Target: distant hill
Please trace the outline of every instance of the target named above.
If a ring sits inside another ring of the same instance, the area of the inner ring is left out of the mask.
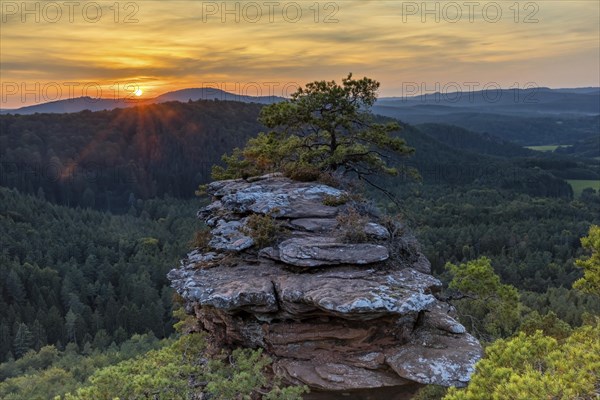
[[[593,159],[600,160],[600,133],[599,135],[589,137],[575,142],[570,146],[562,147],[557,148],[554,152],[558,154],[562,154],[579,157],[584,157]]]
[[[139,100],[134,98],[122,99],[100,99],[88,97],[82,97],[56,101],[14,109],[5,109],[0,111],[3,114],[21,114],[50,113],[71,113],[85,111],[99,111],[112,110],[118,108],[127,108],[142,105],[154,104],[175,101],[183,102],[203,100],[234,101],[249,103],[269,104],[283,100],[283,98],[274,96],[259,96],[259,97],[235,94],[212,88],[191,88],[165,93],[155,98]]]
[[[574,116],[600,115],[600,88],[586,88],[560,89],[536,88],[534,89],[512,89],[446,93],[437,93],[408,97],[384,97],[379,99],[374,109],[375,113],[401,119],[410,123],[445,122],[440,117],[460,113],[482,113],[536,117],[549,115]],[[253,96],[236,94],[209,87],[189,88],[165,93],[151,99],[99,99],[84,97],[62,100],[14,109],[3,109],[0,113],[24,114],[43,113],[68,113],[86,110],[94,111],[111,110],[117,108],[126,108],[138,105],[151,104],[173,101],[185,102],[189,101],[206,100],[236,101],[250,103],[268,104],[284,100],[284,97],[270,96]]]
[[[600,115],[594,116],[567,116],[549,115],[541,116],[537,115],[527,116],[507,115],[475,112],[437,113],[428,113],[409,111],[393,107],[374,106],[374,111],[378,114],[402,120],[415,125],[430,123],[455,125],[474,132],[493,135],[500,139],[524,146],[547,145],[570,145],[581,140],[597,137],[600,130]]]
[[[88,205],[117,212],[127,211],[136,199],[170,196],[184,198],[193,196],[193,191],[199,184],[209,182],[211,166],[220,162],[221,156],[236,147],[243,147],[247,140],[266,128],[256,121],[263,104],[201,100],[189,102],[174,101],[106,111],[57,114],[0,115],[0,186],[16,188],[25,193],[44,193],[45,198],[63,205]],[[451,185],[484,185],[538,196],[569,197],[572,189],[561,179],[592,179],[598,172],[588,163],[564,156],[565,160],[555,160],[556,156],[530,151],[492,137],[445,125],[416,127],[403,123],[400,134],[416,152],[414,156],[398,161],[405,166],[418,168],[425,183]],[[386,185],[399,185],[404,181],[402,177],[387,180]],[[381,121],[390,120],[385,117],[377,117]]]
[[[585,94],[598,94],[599,91],[600,93],[600,88],[596,87],[584,87],[580,88],[564,88],[552,89],[553,91],[560,92],[574,93]]]
[[[381,98],[376,106],[397,108],[412,113],[432,114],[466,112],[487,113],[526,116],[536,115],[596,115],[600,114],[600,88],[566,89],[534,88],[530,89],[523,89],[483,90],[470,92],[434,93],[402,98],[395,97],[389,98]]]
[[[413,124],[422,124],[431,123],[456,125],[471,131],[493,135],[502,140],[510,141],[523,146],[560,144],[567,145],[593,137],[597,137],[600,130],[600,88],[550,89],[544,88],[522,90],[478,91],[470,93],[437,93],[405,98],[381,98],[372,109],[375,113],[404,121]]]
[[[55,101],[36,105],[28,106],[13,110],[9,109],[0,110],[1,114],[20,114],[24,115],[38,113],[72,113],[86,110],[95,111],[111,110],[117,108],[125,108],[134,106],[143,103],[135,100],[117,99],[102,99],[87,97],[80,97],[71,99]]]
[[[520,170],[521,172],[536,168],[547,172],[556,177],[564,179],[600,179],[600,170],[598,163],[593,158],[593,154],[597,154],[599,147],[590,145],[585,156],[577,152],[584,152],[583,145],[577,146],[564,147],[554,153],[540,153],[500,139],[492,135],[476,133],[453,125],[437,124],[425,124],[415,126],[422,133],[452,148],[455,154],[446,156],[451,163],[448,169],[455,169],[459,166],[475,161],[476,165],[495,169],[499,164],[515,171]],[[578,156],[586,158],[592,158],[591,160],[579,160],[571,156]],[[595,144],[600,144],[600,138],[596,138]],[[478,158],[483,155],[490,157]],[[464,156],[470,153],[469,157]]]
[[[404,160],[402,164],[417,168],[423,178],[423,183],[449,185],[467,185],[472,184],[498,188],[524,193],[534,196],[568,197],[570,190],[563,185],[563,181],[552,174],[556,165],[549,161],[547,169],[543,163],[527,163],[528,155],[533,154],[533,159],[554,159],[519,147],[519,157],[508,156],[500,151],[490,154],[485,145],[487,139],[479,134],[462,130],[459,136],[472,141],[470,144],[462,145],[459,140],[452,139],[454,127],[441,125],[415,126],[401,123],[402,129],[399,134],[411,146],[415,148],[415,155]],[[571,167],[580,167],[586,170],[590,170],[590,174],[597,176],[597,171],[585,164],[572,161]],[[384,178],[386,186],[397,185],[393,178]],[[506,142],[505,151],[514,146]],[[566,170],[561,179],[565,179],[570,171]]]
[[[442,143],[465,151],[469,151],[481,154],[505,157],[509,158],[520,157],[528,157],[537,155],[534,151],[501,139],[492,135],[476,133],[460,127],[446,124],[436,124],[430,123],[415,126],[421,131]]]
[[[248,103],[270,104],[284,100],[284,98],[275,96],[255,96],[241,95],[227,92],[222,90],[211,88],[191,88],[166,93],[159,96],[152,100],[152,103],[161,103],[169,101],[176,101],[185,102],[190,100],[194,101],[201,100],[238,101]]]
[[[107,111],[58,114],[0,115],[0,186],[14,187],[26,193],[36,193],[41,188],[46,198],[59,204],[73,205],[94,203],[97,208],[118,211],[128,210],[131,198],[150,198],[167,194],[176,197],[191,197],[198,184],[209,180],[212,165],[220,161],[221,155],[245,144],[248,139],[264,129],[256,120],[262,105],[257,104],[225,101],[202,101],[190,102],[169,102]]]

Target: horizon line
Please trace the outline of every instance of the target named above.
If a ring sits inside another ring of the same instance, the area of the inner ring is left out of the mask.
[[[4,108],[0,101],[0,111],[15,111],[23,108],[39,106],[56,103],[73,101],[85,99],[89,99],[95,102],[103,100],[107,100],[117,102],[124,102],[139,103],[146,102],[157,99],[168,94],[175,93],[187,90],[211,90],[220,92],[226,95],[241,97],[262,99],[267,98],[276,98],[289,99],[289,97],[274,95],[255,95],[238,93],[217,88],[207,86],[205,87],[192,87],[173,90],[165,92],[153,97],[103,97],[81,96],[56,99],[34,103],[28,103],[16,108]],[[578,90],[587,89],[600,90],[600,86],[553,87],[549,86],[533,86],[520,88],[508,87],[498,87],[484,89],[441,92],[438,90],[433,90],[416,93],[380,96],[377,100],[402,98],[407,99],[412,98],[416,98],[427,95],[462,93],[475,93],[488,91],[531,90],[547,89],[550,90]],[[193,101],[204,100],[216,100],[214,99],[199,99],[195,100],[189,99]],[[227,101],[226,99],[216,99],[218,100]],[[180,101],[178,100],[167,100],[170,101]]]

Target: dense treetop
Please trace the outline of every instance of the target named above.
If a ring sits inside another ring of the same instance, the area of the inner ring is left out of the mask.
[[[168,286],[166,275],[188,248],[196,222],[194,213],[199,201],[156,200],[138,201],[131,205],[128,215],[118,216],[91,210],[73,209],[54,205],[40,199],[0,187],[0,240],[2,247],[0,254],[0,361],[22,357],[30,350],[39,350],[46,345],[53,345],[62,350],[70,342],[82,348],[87,345],[99,350],[106,349],[113,341],[119,344],[136,333],[152,332],[156,337],[164,338],[172,333],[172,292]]]
[[[236,149],[232,156],[225,156],[226,168],[216,166],[212,175],[218,179],[256,175],[279,170],[290,176],[305,179],[316,178],[322,173],[351,173],[361,180],[368,180],[368,176],[378,173],[397,175],[398,171],[390,162],[391,154],[404,155],[412,153],[413,149],[407,146],[404,140],[392,134],[401,128],[397,122],[376,123],[370,111],[376,99],[379,83],[369,78],[355,79],[350,74],[339,84],[334,81],[315,81],[296,91],[289,100],[269,105],[261,110],[259,121],[272,130],[267,133],[260,133],[257,138],[250,140],[244,149]]]
[[[600,226],[596,225],[591,225],[588,236],[581,239],[583,247],[591,251],[591,255],[588,257],[582,257],[576,260],[576,265],[584,269],[584,275],[582,278],[575,282],[574,287],[588,293],[594,294],[600,297]]]

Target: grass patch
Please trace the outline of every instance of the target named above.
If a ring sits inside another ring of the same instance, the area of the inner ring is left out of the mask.
[[[247,219],[245,233],[252,237],[255,243],[258,248],[263,248],[271,245],[278,239],[282,232],[282,228],[280,222],[278,221],[270,215],[256,214],[252,214]]]
[[[600,191],[600,180],[566,180],[572,187],[574,193],[574,197],[579,197],[584,189],[590,187],[597,191]]]
[[[350,197],[346,194],[341,194],[343,195],[337,197],[332,195],[326,195],[323,197],[322,204],[335,207],[346,204],[350,199]]]
[[[211,248],[209,246],[209,242],[211,239],[211,232],[209,228],[205,228],[199,230],[195,232],[193,239],[189,242],[192,249],[196,248],[202,251],[207,251]]]
[[[363,243],[367,241],[367,235],[365,231],[365,225],[369,222],[368,218],[362,215],[354,208],[349,208],[344,212],[339,214],[336,218],[341,229],[341,237],[344,242],[349,243]]]

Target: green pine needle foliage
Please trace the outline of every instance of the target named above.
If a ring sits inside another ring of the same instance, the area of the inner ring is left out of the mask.
[[[139,357],[96,371],[89,379],[88,385],[64,396],[57,396],[54,400],[118,400],[149,399],[174,400],[196,398],[202,392],[210,395],[210,399],[237,399],[242,400],[260,398],[272,400],[301,400],[301,395],[309,390],[305,387],[286,387],[277,379],[273,380],[268,373],[271,359],[263,354],[261,350],[237,349],[230,354],[223,353],[219,356],[211,358],[208,354],[204,334],[195,333],[182,336],[172,344],[161,349],[151,351]]]
[[[223,156],[225,167],[215,166],[212,171],[214,179],[224,179],[243,178],[278,171],[291,177],[298,176],[306,180],[308,176],[315,179],[323,172],[335,172],[352,173],[361,178],[378,173],[397,175],[398,171],[392,164],[393,155],[410,155],[414,150],[407,146],[403,139],[393,134],[401,129],[397,123],[380,124],[374,122],[370,109],[376,100],[379,83],[369,78],[355,79],[350,74],[339,84],[334,81],[315,81],[296,91],[289,100],[264,107],[258,120],[271,131],[259,134],[256,138],[250,139],[244,149],[235,149],[232,154]]]
[[[573,284],[573,287],[582,291],[600,296],[600,226],[596,225],[592,225],[589,230],[589,235],[581,239],[582,246],[591,251],[591,255],[586,258],[583,257],[576,260],[576,265],[579,267],[584,269],[584,276]]]
[[[519,325],[522,309],[518,290],[510,285],[502,284],[499,277],[493,270],[490,259],[486,257],[481,258],[458,265],[447,263],[446,268],[453,277],[448,287],[459,292],[461,297],[453,302],[458,311],[460,320],[468,330],[480,339],[487,341],[511,335]]]
[[[598,318],[592,325],[584,325],[576,330],[565,340],[561,342],[538,331],[531,335],[522,332],[516,337],[498,340],[486,348],[486,356],[476,365],[476,369],[467,388],[462,389],[451,388],[443,400],[501,400],[505,399],[520,400],[554,399],[558,400],[595,399],[599,397],[600,367],[600,329]]]

